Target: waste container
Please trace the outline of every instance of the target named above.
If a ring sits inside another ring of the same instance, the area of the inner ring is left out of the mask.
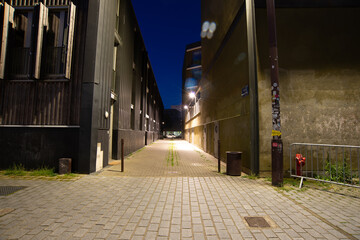
[[[72,159],[70,158],[60,158],[59,161],[59,174],[67,174],[71,173],[71,165]]]
[[[227,175],[236,176],[241,176],[241,156],[242,152],[226,151],[227,156],[226,173]]]

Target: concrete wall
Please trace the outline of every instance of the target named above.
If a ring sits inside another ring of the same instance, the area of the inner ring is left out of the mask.
[[[360,29],[354,27],[360,25],[360,8],[326,8],[322,7],[312,8],[294,8],[289,6],[276,9],[279,59],[280,85],[280,103],[282,126],[282,138],[284,142],[284,171],[289,169],[289,147],[291,143],[300,142],[359,145],[360,129],[360,53]],[[247,43],[245,14],[241,12],[242,1],[230,1],[202,0],[202,21],[216,22],[217,28],[212,39],[202,39],[202,59],[203,77],[200,83],[201,100],[200,98],[201,111],[199,115],[185,124],[185,129],[194,129],[194,143],[216,156],[215,136],[213,131],[215,123],[219,122],[221,159],[226,160],[225,151],[243,151],[243,166],[249,173],[251,169],[250,158],[250,96],[241,96],[241,90],[249,84]],[[259,169],[261,175],[267,175],[271,170],[271,134],[272,126],[270,72],[266,8],[256,8],[258,105],[259,117]],[[206,125],[207,144],[203,144],[203,130]],[[185,135],[191,138],[191,132],[187,131]]]
[[[243,165],[246,169],[250,170],[250,135],[249,96],[241,96],[242,89],[249,85],[248,78],[247,45],[246,24],[245,14],[241,12],[242,1],[231,1],[221,2],[214,0],[202,1],[202,22],[207,21],[216,22],[217,29],[212,39],[202,39],[202,59],[203,77],[199,85],[201,94],[200,104],[201,108],[200,114],[185,124],[185,129],[194,129],[194,144],[209,153],[217,157],[217,139],[220,139],[220,152],[222,161],[226,161],[226,151],[243,151]],[[234,28],[230,27],[237,15],[242,14]],[[189,133],[191,142],[191,131],[186,131],[185,138],[187,141]],[[218,123],[219,133],[216,137],[215,128]],[[204,128],[206,125],[206,144],[204,141]]]
[[[280,87],[280,101],[282,132],[282,137],[284,144],[284,170],[287,171],[289,167],[289,145],[295,142],[360,145],[360,57],[360,31],[358,27],[360,23],[360,8],[347,9],[343,8],[318,8],[314,9],[276,9],[279,57]],[[271,170],[271,91],[269,70],[266,13],[266,9],[256,9],[258,51],[259,55],[258,70],[260,149],[260,171],[265,173]]]

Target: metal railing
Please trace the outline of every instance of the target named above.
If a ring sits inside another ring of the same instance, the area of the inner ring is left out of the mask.
[[[319,181],[343,185],[360,188],[360,183],[359,179],[360,173],[360,146],[340,145],[319,144],[299,143],[294,143],[290,145],[290,173],[291,177],[297,177],[301,178],[300,189],[304,178]]]
[[[200,113],[200,99],[196,99],[198,100],[191,106],[189,106],[189,108],[187,112],[186,113],[185,118],[185,122],[186,122],[190,120],[196,116]]]

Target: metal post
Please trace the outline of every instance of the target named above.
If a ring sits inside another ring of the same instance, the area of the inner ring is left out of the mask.
[[[218,140],[218,171],[220,174],[221,170],[221,160],[220,155],[221,157],[220,150],[220,140]]]
[[[270,64],[271,68],[271,76],[272,110],[272,140],[271,144],[272,148],[272,186],[282,186],[283,182],[283,145],[281,137],[280,112],[280,99],[279,86],[278,55],[276,33],[275,5],[274,0],[266,0],[267,6],[268,27],[269,35]]]
[[[124,139],[121,139],[121,172],[124,172]]]
[[[255,11],[255,6],[254,0],[245,0],[246,12],[247,34],[248,61],[249,83],[250,109],[250,153],[250,168],[251,172],[255,174],[259,174],[259,119],[258,96],[257,71],[257,64],[256,41],[256,34]]]

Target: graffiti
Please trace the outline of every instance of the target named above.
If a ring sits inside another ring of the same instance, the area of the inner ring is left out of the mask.
[[[280,99],[279,88],[277,83],[273,83],[272,90],[272,123],[273,125],[272,136],[281,136],[281,132],[280,115]]]

